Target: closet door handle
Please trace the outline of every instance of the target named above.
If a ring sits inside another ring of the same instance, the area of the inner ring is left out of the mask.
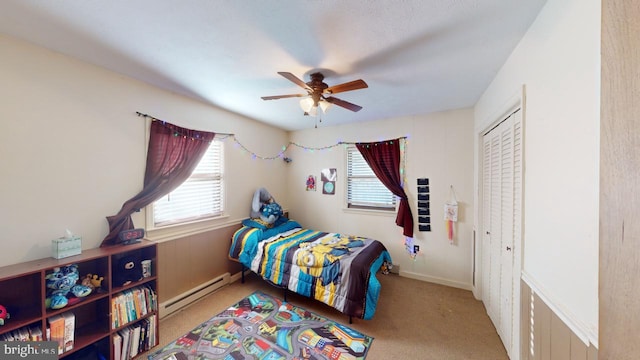
[[[507,246],[506,249],[507,251],[511,251],[511,247]]]

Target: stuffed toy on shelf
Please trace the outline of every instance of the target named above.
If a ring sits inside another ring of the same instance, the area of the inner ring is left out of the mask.
[[[5,325],[6,319],[7,321],[10,317],[10,315],[7,310],[3,305],[0,305],[0,326],[1,326]]]
[[[136,256],[131,255],[127,255],[119,259],[117,263],[117,267],[114,272],[114,281],[116,286],[125,286],[133,282],[139,281],[143,278],[140,263],[140,259]]]
[[[79,277],[78,267],[75,263],[61,267],[54,268],[54,271],[45,277],[47,291],[46,308],[59,309],[68,305],[70,301],[77,301],[81,298],[88,296],[93,290],[89,287],[81,284],[77,284]]]

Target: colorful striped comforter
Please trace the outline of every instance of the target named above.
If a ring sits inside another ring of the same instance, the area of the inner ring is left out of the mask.
[[[371,239],[304,229],[295,221],[290,220],[272,228],[268,228],[246,222],[233,236],[229,257],[240,262],[254,272],[275,285],[286,288],[297,293],[323,302],[350,316],[366,319],[371,319],[375,312],[380,291],[380,284],[376,277],[377,272],[385,261],[391,263],[390,255],[382,243]]]

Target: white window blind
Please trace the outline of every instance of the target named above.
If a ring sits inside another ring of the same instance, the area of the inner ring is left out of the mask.
[[[223,172],[224,166],[223,145],[222,141],[214,140],[189,178],[181,185],[173,191],[153,203],[153,219],[155,227],[178,224],[219,216],[223,214],[224,207],[223,198],[224,182]]]
[[[396,207],[396,196],[384,186],[376,176],[355,146],[349,146],[347,149],[347,203],[349,208],[366,208],[388,210],[394,211]]]

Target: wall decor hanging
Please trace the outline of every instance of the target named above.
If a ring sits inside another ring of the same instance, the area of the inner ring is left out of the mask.
[[[335,184],[337,176],[337,170],[334,168],[330,168],[321,170],[321,179],[323,183],[323,194],[331,195],[335,195]]]
[[[314,175],[310,175],[307,177],[306,184],[306,191],[316,191],[316,178]]]
[[[431,232],[430,213],[430,202],[429,179],[427,178],[417,178],[417,186],[418,202],[417,206],[418,212],[418,221],[419,231],[424,232]]]
[[[419,252],[419,246],[415,244],[414,239],[409,237],[405,237],[405,248],[409,255],[413,260],[415,260],[418,252]]]
[[[454,240],[454,223],[457,222],[458,216],[458,203],[455,196],[455,192],[451,184],[450,191],[450,199],[444,206],[444,218],[446,226],[447,236],[450,243],[453,244]]]

